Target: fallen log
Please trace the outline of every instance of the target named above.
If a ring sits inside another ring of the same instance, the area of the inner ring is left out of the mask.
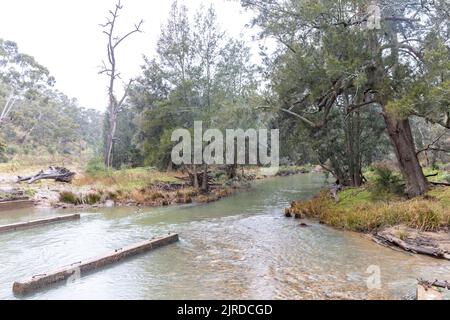
[[[374,236],[374,239],[383,240],[388,242],[406,251],[414,253],[432,256],[438,258],[450,260],[450,254],[444,250],[438,248],[421,246],[408,243],[394,236],[387,233],[379,233]]]
[[[437,287],[445,289],[450,290],[450,282],[446,281],[434,280],[436,281],[427,281],[422,279],[418,279],[419,285],[420,285],[426,288]]]
[[[12,232],[18,230],[28,229],[36,227],[43,226],[56,223],[64,222],[74,220],[79,220],[80,218],[80,214],[74,214],[72,215],[68,215],[55,217],[44,219],[31,221],[0,226],[0,235],[1,233]]]
[[[435,186],[450,186],[450,183],[440,182],[428,182],[431,184]]]
[[[51,167],[46,171],[41,170],[38,174],[33,176],[25,177],[18,176],[18,182],[23,182],[28,181],[28,184],[31,184],[39,180],[54,180],[58,182],[71,183],[71,182],[76,174],[65,168],[57,167]]]
[[[68,279],[74,276],[82,276],[86,273],[120,261],[126,258],[140,254],[167,245],[177,242],[179,239],[178,233],[169,235],[135,244],[127,247],[118,249],[111,253],[106,255],[88,260],[84,262],[78,262],[60,269],[56,271],[44,274],[34,276],[28,279],[22,281],[14,282],[13,287],[13,293],[17,295],[23,295],[39,289]]]

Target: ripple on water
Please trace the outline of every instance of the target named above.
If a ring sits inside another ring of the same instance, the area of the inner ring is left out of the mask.
[[[81,221],[61,224],[10,234],[0,235],[2,246],[0,253],[0,299],[14,298],[11,294],[12,283],[16,280],[49,271],[65,265],[99,255],[121,247],[172,231],[180,234],[180,242],[88,275],[72,283],[54,286],[31,295],[30,299],[362,299],[401,298],[410,292],[418,277],[448,279],[450,266],[448,262],[396,252],[379,246],[358,235],[339,231],[308,221],[309,228],[300,228],[298,220],[283,218],[282,211],[292,200],[312,196],[323,186],[323,178],[312,175],[304,175],[260,181],[251,192],[240,193],[218,202],[206,205],[162,208],[143,208],[138,212],[133,208],[102,209],[96,212],[83,214]],[[365,271],[372,265],[380,267],[382,285],[380,290],[368,290],[366,283],[368,275]],[[29,219],[31,215],[20,212],[0,217],[0,221]],[[38,215],[53,215],[57,212],[39,211]]]

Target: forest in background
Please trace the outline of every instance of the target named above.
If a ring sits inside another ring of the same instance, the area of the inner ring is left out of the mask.
[[[370,1],[342,1],[338,4],[333,2],[241,0],[243,7],[256,13],[252,24],[260,30],[258,37],[276,39],[278,44],[274,51],[260,47],[261,63],[255,65],[249,44],[240,39],[234,39],[220,28],[214,8],[202,8],[191,16],[185,6],[175,1],[167,21],[162,27],[155,55],[145,56],[140,75],[126,87],[124,99],[117,98],[113,90],[109,97],[109,107],[104,114],[80,107],[76,101],[53,89],[54,80],[48,70],[28,55],[20,53],[15,42],[0,40],[0,104],[2,111],[0,122],[2,144],[1,160],[5,162],[31,156],[59,155],[81,159],[101,167],[106,153],[106,143],[113,124],[111,160],[104,163],[117,169],[152,165],[162,170],[171,169],[172,131],[177,128],[192,129],[194,120],[202,120],[207,128],[280,128],[282,165],[320,164],[344,185],[359,186],[365,182],[364,169],[375,162],[388,160],[396,165],[404,177],[411,197],[426,191],[426,178],[421,167],[429,166],[448,170],[450,113],[449,100],[449,4],[445,1],[404,3],[398,0],[380,3],[383,18],[381,30],[367,30],[363,26],[368,20],[363,13]],[[115,20],[113,16],[104,26],[113,33]],[[114,79],[117,71],[114,65],[114,71],[105,66],[105,73]]]
[[[68,97],[54,88],[55,80],[47,69],[41,65],[30,55],[20,52],[18,45],[14,42],[0,39],[0,104],[1,108],[0,123],[0,162],[10,162],[27,160],[39,162],[39,158],[51,162],[52,158],[59,156],[69,158],[87,159],[98,154],[101,149],[101,143],[98,139],[101,134],[102,114],[96,110],[83,108],[78,103],[76,99]]]

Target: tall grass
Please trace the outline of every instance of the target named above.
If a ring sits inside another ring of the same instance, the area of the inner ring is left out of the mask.
[[[341,201],[338,203],[331,199],[328,192],[323,192],[313,200],[294,202],[288,212],[293,215],[298,214],[319,219],[322,222],[335,227],[360,232],[371,232],[380,229],[401,224],[424,231],[435,231],[450,225],[450,206],[445,199],[450,199],[450,188],[443,187],[434,189],[429,195],[409,200],[399,199],[391,201],[381,201],[373,200],[368,190],[350,189],[343,191],[340,195]]]

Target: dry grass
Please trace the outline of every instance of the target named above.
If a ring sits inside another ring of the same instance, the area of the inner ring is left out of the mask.
[[[446,187],[440,187],[432,190],[425,196],[409,200],[394,199],[389,201],[379,201],[373,200],[369,191],[362,189],[347,189],[340,194],[341,199],[339,203],[330,198],[328,192],[323,192],[312,200],[295,202],[293,203],[291,208],[287,209],[286,214],[291,215],[314,217],[327,224],[339,228],[361,232],[370,232],[383,228],[402,224],[409,227],[425,231],[435,231],[448,226],[450,222],[450,188]]]
[[[94,186],[100,188],[125,192],[129,193],[137,189],[145,188],[155,182],[172,183],[180,181],[175,177],[176,173],[170,173],[157,171],[146,168],[136,168],[134,169],[114,170],[102,172],[104,171],[93,174],[84,173],[79,175],[74,179],[73,184],[77,186]]]

